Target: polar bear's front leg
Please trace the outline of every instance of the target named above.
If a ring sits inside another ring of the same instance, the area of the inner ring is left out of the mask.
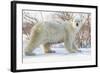
[[[76,52],[77,50],[75,45],[73,44],[74,40],[74,35],[72,33],[68,33],[68,31],[64,36],[64,45],[67,50],[72,53]]]
[[[50,49],[51,44],[47,43],[45,44],[43,44],[45,54],[46,53],[54,53],[56,52]]]

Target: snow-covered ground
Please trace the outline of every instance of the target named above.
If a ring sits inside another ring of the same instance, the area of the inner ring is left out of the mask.
[[[50,48],[56,52],[57,53],[51,53],[45,54],[43,48],[40,47],[36,48],[33,52],[37,55],[33,56],[25,56],[24,54],[24,50],[23,53],[23,63],[33,63],[48,62],[61,62],[65,60],[68,61],[78,61],[76,60],[81,61],[79,60],[84,61],[86,61],[90,59],[91,57],[91,48],[79,48],[79,51],[75,53],[69,53],[62,45],[64,43],[58,44],[54,47],[54,46]],[[23,43],[23,47],[24,49],[27,44],[27,42],[24,38],[23,41],[24,39]]]

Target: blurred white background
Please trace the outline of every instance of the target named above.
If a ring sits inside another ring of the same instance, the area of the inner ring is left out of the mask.
[[[1,33],[0,38],[0,73],[11,73],[10,70],[10,52],[11,54],[10,49],[10,33],[11,35],[10,31],[11,27],[10,26],[10,20],[11,22],[10,17],[11,17],[10,12],[11,7],[10,6],[10,1],[12,0],[1,0],[0,3],[0,26],[1,24],[0,31],[0,35]],[[32,0],[30,1],[45,2],[60,3],[75,4],[91,5],[98,5],[99,7],[99,12],[97,13],[100,13],[100,0]],[[84,68],[78,69],[70,69],[60,70],[44,71],[38,71],[35,73],[99,73],[100,71],[100,67],[97,68],[86,68],[82,69]],[[98,51],[99,53],[100,51],[100,46],[99,44]],[[98,33],[98,38],[99,36],[100,38],[100,33]],[[100,57],[98,57],[99,62],[100,61]],[[100,25],[99,24],[98,28],[100,27]],[[100,53],[97,54],[100,56]],[[100,15],[100,14],[98,15],[99,17]],[[98,18],[99,20],[100,18],[100,17]],[[100,29],[98,30],[99,32],[100,30]],[[29,73],[34,73],[32,72],[31,72]],[[99,38],[97,39],[100,40]],[[23,0],[25,1],[27,0]],[[98,25],[99,23],[100,23],[99,21]],[[99,41],[98,43],[100,43]],[[99,65],[100,66],[100,62]]]

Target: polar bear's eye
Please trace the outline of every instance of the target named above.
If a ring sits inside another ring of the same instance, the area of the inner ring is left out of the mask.
[[[76,24],[77,28],[79,25],[77,22]]]

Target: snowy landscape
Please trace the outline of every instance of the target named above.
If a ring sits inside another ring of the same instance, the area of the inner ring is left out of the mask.
[[[33,52],[37,55],[33,56],[25,56],[24,51],[24,50],[27,45],[28,41],[30,38],[30,36],[31,28],[34,27],[35,24],[40,21],[44,21],[48,19],[48,21],[52,21],[52,20],[57,22],[61,22],[60,23],[64,21],[65,20],[70,19],[70,16],[74,16],[79,14],[81,13],[67,13],[69,12],[65,13],[53,12],[49,12],[33,11],[23,11],[23,30],[22,28],[23,32],[23,63],[40,63],[40,59],[42,63],[43,62],[61,62],[65,60],[68,61],[74,61],[81,60],[86,61],[90,59],[91,57],[91,36],[90,32],[91,34],[90,21],[90,15],[88,14],[84,14],[84,16],[87,16],[86,20],[84,24],[84,26],[81,30],[77,35],[76,38],[76,42],[79,48],[79,51],[74,53],[69,53],[64,47],[63,43],[57,44],[52,45],[51,48],[51,49],[55,51],[55,53],[50,53],[46,54],[44,53],[44,49],[40,46],[42,45],[38,46]]]
[[[83,60],[84,61],[89,60],[91,57],[91,48],[79,48],[79,51],[75,53],[69,53],[64,47],[63,43],[59,44],[56,44],[51,47],[52,50],[56,52],[54,53],[50,53],[46,54],[45,55],[44,50],[41,46],[36,48],[36,49],[32,52],[36,54],[33,56],[25,56],[24,53],[24,49],[27,45],[28,41],[27,40],[26,41],[24,37],[23,46],[23,63],[27,63],[25,64],[29,63],[27,64],[33,63],[48,62],[61,62],[65,60],[65,58],[69,61]]]

